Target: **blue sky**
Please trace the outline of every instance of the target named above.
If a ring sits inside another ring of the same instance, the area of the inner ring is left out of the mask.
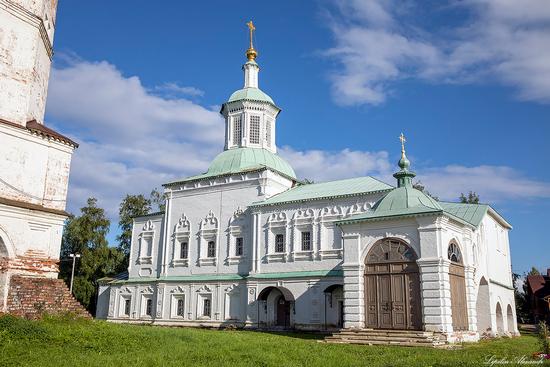
[[[51,78],[45,123],[75,138],[81,145],[74,155],[69,193],[69,209],[75,213],[89,195],[97,197],[115,223],[119,200],[127,193],[145,193],[167,181],[204,171],[213,157],[223,149],[223,122],[218,113],[219,107],[243,82],[241,67],[247,45],[246,21],[253,19],[257,27],[256,46],[259,51],[260,85],[283,110],[278,119],[277,138],[280,154],[291,161],[299,176],[321,181],[370,174],[390,182],[400,153],[398,135],[402,130],[408,138],[407,150],[420,181],[432,192],[446,200],[456,200],[462,191],[478,191],[483,202],[490,202],[514,227],[511,236],[514,271],[524,272],[534,265],[542,269],[550,266],[546,229],[550,223],[550,180],[547,172],[550,126],[550,9],[544,0],[513,1],[497,0],[472,0],[460,2],[368,1],[331,2],[323,1],[237,2],[218,1],[186,2],[98,1],[64,1],[59,4],[54,45],[56,52]]]

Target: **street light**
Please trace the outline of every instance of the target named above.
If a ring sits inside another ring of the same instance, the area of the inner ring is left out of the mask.
[[[74,275],[76,258],[80,258],[82,256],[79,254],[72,254],[72,253],[68,255],[73,259],[71,276],[70,287],[70,292],[72,295],[73,285]]]

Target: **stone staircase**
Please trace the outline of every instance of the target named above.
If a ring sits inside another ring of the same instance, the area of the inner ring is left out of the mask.
[[[44,314],[60,314],[71,313],[78,317],[91,318],[91,316],[85,309],[71,294],[65,282],[61,279],[56,279],[21,276],[12,276],[10,280],[7,303],[7,313],[17,316],[33,319],[39,318]]]
[[[442,334],[431,332],[407,330],[391,330],[369,329],[345,329],[326,337],[325,341],[329,343],[361,344],[364,345],[387,345],[410,346],[441,347],[446,344],[445,338]]]

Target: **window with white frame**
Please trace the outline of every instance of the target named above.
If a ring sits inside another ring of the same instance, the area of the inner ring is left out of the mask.
[[[131,299],[124,299],[124,315],[129,316],[130,316],[131,304]]]
[[[180,243],[180,259],[187,259],[188,257],[188,243],[187,241],[183,241],[181,242]]]
[[[244,251],[243,246],[244,244],[243,237],[237,237],[235,240],[235,256],[242,256]]]
[[[236,145],[241,145],[242,139],[242,119],[241,114],[237,116],[233,117],[233,144]]]
[[[208,258],[212,258],[216,257],[216,245],[215,241],[211,240],[212,241],[208,241],[207,246],[207,256]]]
[[[282,234],[276,234],[275,237],[275,252],[277,253],[281,253],[285,252],[285,244],[284,235]]]
[[[203,301],[203,305],[202,316],[207,317],[211,317],[211,299],[209,298],[204,298]]]
[[[171,316],[175,318],[184,318],[185,316],[185,296],[182,294],[175,294],[177,295],[173,295],[172,301],[172,305]]]
[[[312,250],[311,241],[311,232],[307,231],[303,231],[302,233],[301,231],[301,250],[304,251],[310,251]]]
[[[255,115],[251,115],[253,116],[250,116],[250,143],[255,144],[260,144],[260,116]]]

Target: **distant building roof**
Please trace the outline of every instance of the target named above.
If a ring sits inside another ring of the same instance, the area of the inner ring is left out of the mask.
[[[253,203],[252,206],[259,206],[274,205],[293,202],[299,202],[324,199],[336,197],[356,196],[369,193],[391,190],[392,186],[369,176],[356,178],[325,182],[299,185],[291,189],[276,195],[266,200]]]

